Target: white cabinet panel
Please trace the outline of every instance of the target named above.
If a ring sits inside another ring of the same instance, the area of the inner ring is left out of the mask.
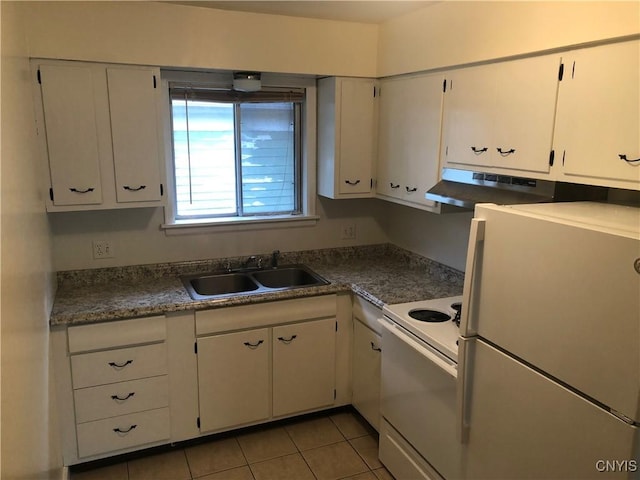
[[[560,60],[555,54],[456,70],[447,74],[448,88],[445,96],[443,150],[443,157],[448,167],[531,175],[543,178],[550,172],[550,161]]]
[[[74,395],[76,418],[76,423],[84,423],[84,422],[168,406],[168,380],[166,375],[143,379],[75,390]]]
[[[205,432],[256,422],[270,417],[270,331],[266,328],[199,338],[197,342],[198,354],[198,374],[200,417],[200,431]]]
[[[353,388],[352,404],[373,427],[379,430],[380,416],[380,379],[381,365],[382,337],[355,318],[354,323],[353,356],[352,374],[353,381],[352,390]]]
[[[636,190],[640,188],[640,41],[632,41],[569,52],[563,56],[564,72],[558,95],[558,109],[554,145],[556,159],[561,169],[560,178],[565,181],[617,187]]]
[[[160,187],[160,157],[156,108],[159,77],[155,68],[107,68],[108,87],[116,184],[117,202],[159,201],[161,196]]]
[[[335,384],[335,349],[336,321],[334,317],[326,319],[276,327],[273,328],[273,416],[279,416],[327,406],[334,404]]]
[[[157,344],[117,349],[71,356],[71,365],[74,389],[124,381],[152,376],[167,374],[167,358],[165,342]]]
[[[39,130],[43,154],[48,162],[47,186],[50,192],[46,205],[48,212],[161,206],[163,193],[163,132],[158,110],[160,69],[150,67],[128,67],[115,65],[32,59],[34,75],[38,82],[35,92],[37,122],[42,125]]]
[[[92,68],[87,66],[53,65],[43,65],[40,69],[40,78],[42,82],[42,99],[44,114],[53,200],[54,205],[100,204],[102,200],[98,135],[98,123],[95,100],[96,95]]]
[[[328,77],[318,81],[318,193],[329,198],[359,198],[372,196],[373,167],[375,159],[375,133],[376,123],[374,90],[376,82],[372,79]]]
[[[78,449],[78,454],[80,458],[105,453],[158,442],[169,439],[170,435],[170,417],[168,407],[96,421],[77,425]]]
[[[425,192],[436,184],[440,175],[439,157],[443,86],[444,77],[440,75],[419,75],[381,81],[379,129],[378,144],[377,193],[381,198],[429,210],[436,209],[436,203],[425,199]]]

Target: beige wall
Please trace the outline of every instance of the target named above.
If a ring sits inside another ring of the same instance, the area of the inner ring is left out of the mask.
[[[29,35],[32,56],[39,57],[184,67],[194,67],[308,74],[363,76],[376,76],[377,26],[373,25],[236,12],[154,2],[58,2],[51,2],[34,2],[29,27]]]
[[[1,2],[1,99],[0,206],[1,300],[0,305],[1,367],[1,478],[9,480],[61,478],[61,458],[58,447],[59,439],[53,426],[49,376],[49,352],[48,319],[54,287],[50,254],[50,236],[46,214],[42,210],[41,163],[35,145],[34,115],[24,25],[20,6],[5,1]]]
[[[640,33],[640,1],[611,1],[441,1],[410,14],[390,20],[381,26],[379,35],[378,76],[384,76],[447,67],[553,49],[561,47]]]

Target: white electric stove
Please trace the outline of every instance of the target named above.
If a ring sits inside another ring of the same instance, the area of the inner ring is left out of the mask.
[[[388,318],[456,362],[458,357],[459,323],[462,295],[450,297],[383,306],[383,314]]]

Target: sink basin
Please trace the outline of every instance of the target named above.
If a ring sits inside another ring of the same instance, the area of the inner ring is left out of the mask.
[[[327,284],[328,282],[315,274],[306,268],[301,266],[292,266],[260,271],[253,273],[253,277],[262,285],[269,288],[291,288],[303,286],[310,286]]]
[[[215,274],[184,278],[183,282],[190,294],[195,293],[199,298],[242,293],[254,291],[260,288],[247,274],[233,273],[228,274]]]
[[[260,293],[276,290],[282,290],[323,285],[330,283],[304,265],[287,265],[280,267],[267,269],[251,270],[236,272],[204,273],[206,274],[183,276],[181,279],[190,296],[196,300],[203,300],[234,295],[244,295]]]

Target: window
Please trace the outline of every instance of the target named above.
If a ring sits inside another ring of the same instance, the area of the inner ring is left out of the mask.
[[[169,91],[172,138],[172,171],[174,192],[173,219],[176,223],[214,222],[228,220],[245,220],[299,215],[305,213],[303,167],[302,131],[305,88],[266,88],[258,92],[236,92],[232,90],[173,83],[169,83]]]

